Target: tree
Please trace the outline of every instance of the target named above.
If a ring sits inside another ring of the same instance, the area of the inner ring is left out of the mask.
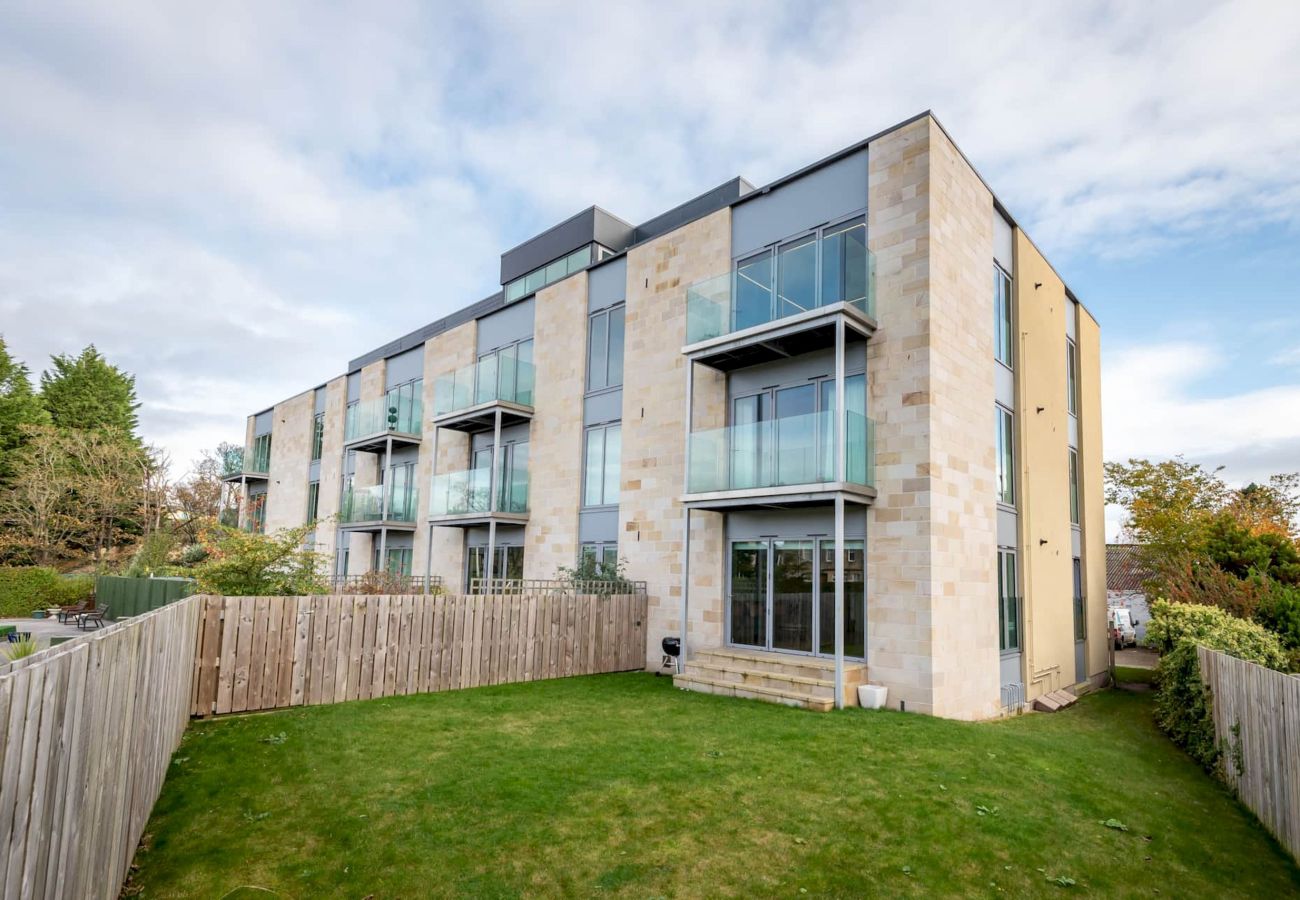
[[[325,561],[321,554],[304,546],[304,540],[312,528],[311,524],[266,535],[252,533],[213,524],[203,530],[200,539],[209,556],[194,569],[201,592],[237,596],[305,595],[324,592],[327,588],[324,577]]]
[[[11,357],[2,336],[0,336],[0,485],[12,476],[13,468],[11,454],[18,449],[24,439],[24,427],[48,424],[50,419],[32,385],[27,367]]]
[[[1300,551],[1288,535],[1274,530],[1253,531],[1230,512],[1225,511],[1212,519],[1207,530],[1206,552],[1210,560],[1230,574],[1242,579],[1257,575],[1277,580],[1285,584],[1300,584]]]
[[[1297,517],[1300,512],[1300,472],[1272,475],[1266,484],[1251,483],[1232,494],[1227,509],[1240,524],[1254,534],[1269,532],[1286,536],[1294,536]]]
[[[223,442],[214,450],[205,450],[186,477],[176,484],[173,490],[174,510],[178,529],[192,541],[197,541],[200,528],[205,521],[218,518],[222,511],[227,487],[222,479],[225,472],[226,461],[233,449],[242,451],[242,447]]]
[[[0,549],[9,559],[47,565],[66,553],[70,542],[86,530],[78,499],[79,476],[77,466],[68,451],[62,434],[55,427],[45,426],[24,426],[23,443],[13,454],[13,475],[0,494]]]
[[[79,356],[55,355],[51,358],[52,368],[41,375],[41,399],[54,425],[65,429],[115,429],[136,439],[138,401],[136,397],[134,377],[109,363],[92,344],[86,347]]]
[[[1185,552],[1199,554],[1205,551],[1210,523],[1224,505],[1231,493],[1219,475],[1221,468],[1210,470],[1176,456],[1170,460],[1155,463],[1142,459],[1131,459],[1126,463],[1105,463],[1105,503],[1122,505],[1126,510],[1125,531],[1130,538],[1144,547],[1143,554],[1152,569],[1158,569],[1163,561]]]
[[[149,534],[151,521],[151,480],[158,466],[153,449],[142,447],[134,437],[113,427],[97,430],[60,430],[61,434],[75,467],[79,514],[90,527],[90,543],[97,554],[105,553],[114,546],[116,533],[121,529],[140,534]]]

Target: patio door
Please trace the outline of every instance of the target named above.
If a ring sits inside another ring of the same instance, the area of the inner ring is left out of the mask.
[[[816,468],[816,439],[814,417],[817,400],[816,385],[808,383],[790,387],[770,389],[733,399],[730,457],[730,485],[734,489],[808,483],[819,479],[813,478]]]
[[[835,582],[834,541],[829,539],[809,540],[766,539],[753,541],[733,541],[730,546],[728,618],[728,642],[733,645],[764,650],[834,656],[834,630]],[[844,546],[844,654],[850,658],[865,658],[865,576],[864,541],[847,539]]]

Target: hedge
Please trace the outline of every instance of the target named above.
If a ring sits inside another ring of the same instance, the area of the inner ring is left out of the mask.
[[[1217,607],[1157,600],[1152,604],[1145,642],[1164,651],[1158,667],[1159,689],[1156,700],[1156,721],[1164,732],[1209,771],[1217,771],[1224,750],[1216,743],[1212,711],[1212,699],[1202,680],[1196,646],[1201,646],[1274,669],[1285,669],[1287,655],[1276,635],[1253,621],[1238,618]]]
[[[54,569],[39,567],[0,567],[0,618],[29,617],[34,610],[62,605],[71,605],[87,599],[92,595],[94,588],[94,579],[86,576],[61,577]]]

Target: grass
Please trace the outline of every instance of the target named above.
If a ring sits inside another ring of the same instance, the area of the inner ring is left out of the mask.
[[[824,714],[672,690],[669,680],[629,673],[353,703],[198,723],[187,731],[135,861],[139,868],[128,891],[142,897],[408,897],[441,896],[1058,896],[1063,891],[1097,896],[1282,897],[1300,891],[1300,871],[1245,810],[1152,727],[1149,697],[1114,691],[1087,697],[1067,711],[981,724],[958,723],[910,714],[854,710]]]
[[[1135,683],[1156,685],[1156,670],[1151,668],[1124,666],[1115,666],[1115,678],[1118,683]]]

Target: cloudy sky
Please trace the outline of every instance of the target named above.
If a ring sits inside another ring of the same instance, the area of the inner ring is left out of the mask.
[[[1102,323],[1105,346],[1105,433],[1108,458],[1186,454],[1242,480],[1300,467],[1300,3],[1168,2],[1077,4],[672,2],[580,4],[278,3],[68,3],[44,0],[0,4],[0,332],[33,370],[90,342],[137,375],[145,436],[168,448],[182,471],[200,448],[241,436],[243,416],[341,372],[349,358],[494,291],[500,251],[594,202],[635,223],[738,173],[759,184],[930,107]]]

